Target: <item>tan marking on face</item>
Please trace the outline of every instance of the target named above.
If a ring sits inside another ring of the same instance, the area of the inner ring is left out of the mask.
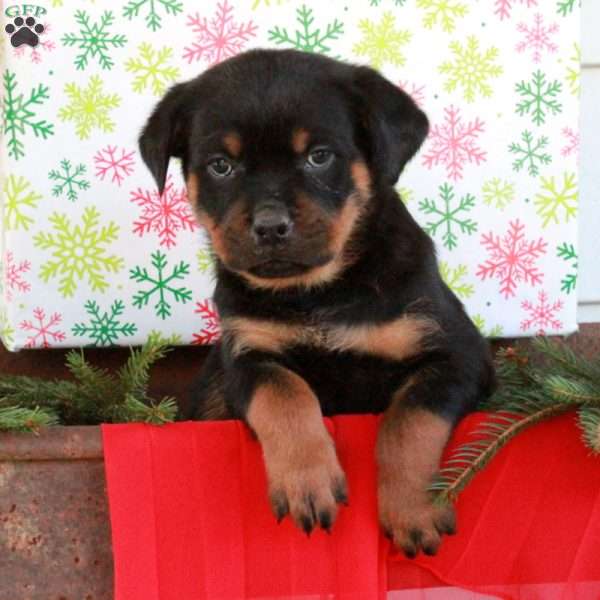
[[[293,519],[301,525],[305,517],[314,519],[310,505],[311,500],[317,515],[326,510],[334,521],[337,510],[336,495],[345,488],[345,477],[337,458],[333,441],[325,428],[318,399],[305,381],[292,371],[273,364],[271,378],[256,389],[249,405],[246,418],[261,444],[269,483],[269,493],[276,515],[282,505],[286,505]]]
[[[242,142],[240,137],[237,133],[233,132],[229,132],[223,137],[222,141],[223,145],[230,155],[235,158],[239,158],[241,152],[242,146]]]
[[[310,138],[310,134],[307,129],[302,128],[298,128],[293,131],[292,136],[292,147],[295,153],[300,154],[304,153],[308,146]]]
[[[223,374],[219,373],[218,375],[213,375],[206,387],[205,392],[205,396],[202,400],[200,408],[193,418],[199,420],[225,420],[233,418],[225,402]]]
[[[364,162],[357,160],[352,163],[351,168],[351,176],[355,185],[355,187],[363,196],[368,198],[371,193],[371,178],[369,170],[367,166]]]
[[[189,175],[186,183],[188,199],[190,203],[194,208],[198,207],[199,203],[199,184],[197,174],[193,173]]]
[[[297,345],[312,346],[332,352],[341,351],[350,351],[377,356],[391,360],[401,361],[418,354],[427,348],[427,336],[439,330],[439,326],[432,320],[425,317],[407,315],[384,324],[345,326],[329,325],[291,324],[264,320],[236,317],[222,320],[223,332],[231,339],[233,355],[240,355],[253,349],[282,354],[286,349]]]

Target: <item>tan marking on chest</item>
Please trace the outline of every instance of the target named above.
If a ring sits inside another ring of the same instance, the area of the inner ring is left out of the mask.
[[[294,346],[310,346],[333,352],[340,351],[352,351],[398,361],[404,360],[421,352],[427,347],[427,337],[440,329],[438,324],[430,318],[411,315],[401,317],[383,324],[345,326],[325,324],[319,325],[301,325],[238,317],[225,319],[222,324],[224,332],[231,339],[233,355],[239,355],[254,349],[268,352],[281,353]]]

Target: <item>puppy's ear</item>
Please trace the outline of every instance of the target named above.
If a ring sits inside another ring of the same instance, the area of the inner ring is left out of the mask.
[[[410,96],[372,69],[365,67],[359,67],[355,69],[354,85],[355,97],[357,97],[360,120],[368,147],[371,167],[375,172],[379,173],[385,182],[391,185],[395,183],[407,162],[413,157],[427,136],[429,125],[426,115],[418,107]]]
[[[139,148],[143,159],[155,179],[160,193],[164,190],[170,156],[183,158],[186,150],[187,139],[188,119],[184,118],[185,94],[188,83],[174,85],[157,105],[148,120],[139,138]]]

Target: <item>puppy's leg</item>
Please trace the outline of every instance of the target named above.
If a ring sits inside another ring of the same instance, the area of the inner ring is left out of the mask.
[[[443,534],[452,534],[455,530],[455,516],[451,506],[438,506],[432,502],[432,496],[427,489],[439,467],[439,462],[452,428],[452,419],[433,409],[431,399],[453,393],[458,390],[450,390],[445,373],[430,369],[425,369],[415,375],[395,393],[391,404],[384,414],[377,441],[379,518],[383,529],[392,539],[395,545],[403,550],[408,557],[414,557],[420,549],[431,556],[437,552]]]
[[[317,524],[328,531],[336,518],[338,502],[346,502],[347,495],[345,476],[339,463],[332,438],[325,428],[318,399],[305,381],[292,371],[272,361],[253,362],[250,355],[245,355],[242,360],[238,360],[230,381],[236,382],[237,393],[246,394],[246,404],[243,416],[261,443],[269,484],[269,496],[274,513],[279,521],[289,513],[297,525],[309,534]]]

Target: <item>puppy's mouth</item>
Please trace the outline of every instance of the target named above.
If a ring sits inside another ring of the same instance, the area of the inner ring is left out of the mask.
[[[307,273],[312,269],[323,265],[331,260],[331,256],[323,256],[309,263],[283,259],[271,259],[267,260],[248,268],[248,272],[256,277],[265,278],[280,278],[297,276]]]

